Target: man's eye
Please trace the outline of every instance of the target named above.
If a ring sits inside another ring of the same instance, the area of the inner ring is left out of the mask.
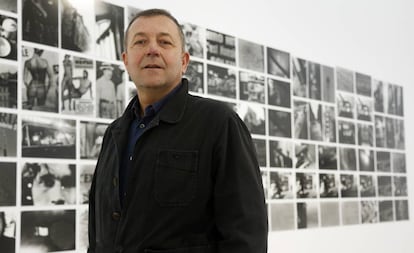
[[[161,40],[160,43],[166,45],[170,45],[173,44],[169,41],[165,40]]]
[[[55,182],[55,178],[54,176],[50,174],[47,174],[43,176],[40,179],[40,183],[43,183],[46,187],[50,188],[54,186]]]
[[[145,40],[138,40],[133,43],[136,44],[141,45],[145,43]]]

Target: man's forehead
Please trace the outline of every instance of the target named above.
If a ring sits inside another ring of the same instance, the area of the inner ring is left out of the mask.
[[[170,30],[173,29],[174,32],[178,32],[177,25],[169,18],[165,16],[161,15],[156,15],[158,16],[145,16],[137,18],[132,24],[130,28],[132,34],[138,34],[155,33],[153,32],[160,33],[164,33],[169,34],[174,33]],[[162,26],[161,26],[156,23],[163,23]]]

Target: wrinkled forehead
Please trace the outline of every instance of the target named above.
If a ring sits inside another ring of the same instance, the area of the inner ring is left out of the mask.
[[[131,25],[129,32],[130,39],[137,35],[163,34],[168,34],[176,38],[180,38],[179,31],[179,27],[175,24],[173,20],[172,20],[166,16],[160,15],[154,16],[143,16],[136,19]]]
[[[68,165],[62,164],[55,164],[47,166],[43,165],[41,165],[41,169],[38,175],[39,176],[41,176],[47,174],[51,174],[58,178],[61,178],[65,176],[69,176],[71,175],[71,171]]]

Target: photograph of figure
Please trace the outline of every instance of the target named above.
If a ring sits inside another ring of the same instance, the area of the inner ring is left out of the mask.
[[[308,82],[307,73],[308,65],[306,60],[298,58],[293,57],[292,60],[292,80],[293,94],[294,96],[303,97],[308,97]]]
[[[17,19],[8,16],[2,15],[0,15],[0,58],[2,58],[12,60],[17,60],[17,29],[18,25],[17,23]]]
[[[407,196],[407,177],[405,176],[394,176],[393,179],[394,192],[394,196],[400,197],[401,196]]]
[[[95,172],[95,165],[93,164],[84,164],[79,166],[80,174],[79,195],[78,200],[80,204],[88,204],[89,202],[89,194],[91,186],[94,170]]]
[[[356,93],[359,95],[370,97],[372,96],[371,85],[371,76],[356,72],[355,75]]]
[[[374,108],[375,112],[385,112],[384,108],[385,106],[385,99],[384,94],[385,88],[387,84],[381,81],[373,79],[373,92],[374,104]]]
[[[375,151],[364,148],[365,149],[359,149],[358,153],[359,161],[359,170],[362,171],[372,171],[372,173],[375,169],[374,162],[374,152]]]
[[[273,110],[269,109],[268,112],[269,118],[268,116],[269,122],[269,134],[270,136],[281,137],[286,137],[290,138],[291,136],[291,112]]]
[[[341,92],[337,92],[337,101],[338,115],[339,117],[350,118],[354,118],[355,112],[355,102],[353,94],[349,93]]]
[[[356,152],[354,148],[340,147],[338,147],[339,153],[339,158],[340,170],[344,170],[355,171],[357,170],[356,159]]]
[[[376,186],[375,177],[372,175],[360,175],[359,180],[359,185],[360,197],[376,197]]]
[[[318,194],[317,187],[318,183],[317,174],[315,173],[296,173],[296,198],[316,198]]]
[[[315,169],[316,167],[316,151],[315,145],[306,143],[296,143],[295,146],[295,156],[293,159],[293,163],[295,168],[302,169]]]
[[[265,198],[266,203],[268,201],[268,197],[269,181],[269,172],[264,170],[260,170],[261,178],[263,186]]]
[[[376,154],[376,167],[378,172],[391,172],[391,156],[390,152],[382,151],[377,151]]]
[[[334,68],[328,66],[322,65],[321,70],[321,76],[322,96],[322,100],[326,102],[334,103],[335,101],[335,83],[334,72]]]
[[[396,219],[397,221],[404,220],[409,220],[409,213],[408,200],[395,200],[395,209]]]
[[[381,197],[389,197],[393,196],[391,177],[392,176],[380,176],[380,174],[377,178],[378,184],[378,196]]]
[[[338,188],[339,182],[338,175],[336,174],[330,174],[323,173],[319,174],[319,194],[320,198],[338,198]]]
[[[25,163],[22,168],[21,201],[22,205],[44,206],[57,205],[71,205],[76,204],[76,168],[74,164],[40,163]]]
[[[293,102],[294,114],[294,138],[299,139],[307,139],[309,138],[308,127],[308,119],[309,105],[307,102],[299,101],[295,101]]]
[[[360,202],[361,214],[361,220],[362,224],[367,223],[377,223],[378,221],[377,201],[375,200],[370,200],[368,201],[362,201]]]
[[[17,79],[18,77],[17,66],[7,64],[3,63],[0,63],[0,107],[11,108],[17,108]]]
[[[404,124],[404,120],[388,118],[385,117],[386,138],[387,148],[404,149],[405,147],[405,137]]]
[[[25,116],[22,120],[22,157],[37,157],[52,158],[75,159],[76,155],[76,120],[69,120],[45,117],[33,117]]]
[[[235,66],[236,64],[235,40],[235,37],[207,29],[206,32],[206,37],[207,45],[206,43],[207,51],[207,59],[213,61],[230,65]]]
[[[271,141],[273,140],[269,141],[270,164],[271,167],[284,168],[292,168],[292,148],[293,150],[292,143],[289,141]]]
[[[336,141],[336,123],[335,108],[334,106],[324,105],[322,109],[323,109],[323,118],[322,123],[323,121],[322,128],[322,140],[325,142],[331,142],[335,143]]]
[[[184,76],[188,79],[188,87],[189,91],[194,92],[196,92],[202,94],[204,93],[204,65],[202,62],[198,62],[193,60],[191,60],[187,68],[186,72]]]
[[[308,85],[309,91],[308,90],[309,98],[315,99],[317,100],[321,100],[321,65],[317,63],[311,62],[309,60],[308,65],[308,79],[309,87]]]
[[[294,203],[273,203],[271,204],[270,205],[270,211],[269,215],[271,218],[271,223],[269,229],[271,231],[280,231],[291,230],[295,229],[296,225],[295,224],[295,210]]]
[[[93,80],[95,80],[95,74],[94,63],[92,59],[83,58],[69,55],[70,54],[64,54],[62,62],[62,69],[61,92],[60,96],[61,100],[61,112],[65,114],[72,114],[90,116],[94,116],[94,109],[95,105],[94,101],[95,93],[95,86]]]
[[[2,0],[0,4],[0,10],[2,10],[10,12],[17,13],[17,0]]]
[[[387,200],[383,201],[379,201],[379,221],[381,222],[394,221],[394,210],[393,201],[391,200]]]
[[[375,116],[375,123],[374,121],[375,127],[375,146],[378,147],[386,147],[386,139],[387,141],[386,134],[386,124],[384,118],[384,117],[376,115]]]
[[[269,199],[291,199],[294,197],[293,188],[294,183],[293,178],[293,174],[290,172],[280,172],[270,171],[270,180],[269,195]]]
[[[182,23],[181,26],[182,29],[185,37],[185,43],[186,43],[185,47],[192,57],[204,58],[204,50],[206,38],[206,34],[205,29],[193,24],[186,22],[188,23]]]
[[[81,159],[97,159],[100,152],[104,134],[108,126],[108,124],[93,122],[87,122],[81,121],[80,124],[80,154]]]
[[[94,1],[74,0],[62,0],[61,13],[61,48],[91,54],[93,51],[93,38],[94,20],[94,16],[90,14],[93,13]]]
[[[309,228],[314,228],[319,226],[319,225],[318,202],[301,202],[297,203],[297,227],[298,229]]]
[[[359,216],[360,218],[359,207],[359,202],[357,201],[345,201],[341,203],[341,208],[342,224],[345,225],[349,225],[358,224],[360,223]]]
[[[316,102],[313,101],[309,103],[309,127],[310,139],[312,140],[321,141],[323,140],[322,131],[323,124],[322,113],[322,105]]]
[[[110,4],[99,0],[95,0],[95,27],[93,28],[95,32],[95,55],[101,58],[105,58],[109,60],[122,60],[122,56],[124,40],[124,10],[122,7]]]
[[[217,67],[219,66],[207,65],[207,90],[208,94],[213,95],[222,96],[228,98],[236,98],[236,79],[237,71],[233,69],[227,68]]]
[[[389,84],[388,87],[388,109],[387,113],[395,115],[403,116],[404,114],[403,101],[403,87],[395,85]]]
[[[267,72],[268,74],[284,78],[290,78],[290,53],[286,52],[272,48],[267,47]]]
[[[358,138],[357,136],[359,146],[364,146],[373,147],[373,126],[371,125],[358,123],[357,126]]]
[[[347,92],[354,93],[354,72],[351,71],[347,69],[339,67],[337,67],[336,70],[337,85],[337,89],[341,91],[345,91]]]
[[[283,107],[290,108],[291,104],[290,85],[290,83],[270,78],[267,79],[268,87],[268,104],[271,105]]]
[[[23,40],[47,45],[55,47],[59,46],[58,45],[58,10],[59,0],[22,0],[22,28]]]
[[[96,61],[96,66],[96,106],[97,116],[101,118],[115,119],[115,118],[119,117],[124,108],[124,101],[119,99],[119,96],[124,96],[124,89],[118,89],[118,86],[124,82],[124,70],[119,65]],[[123,94],[116,94],[120,92]],[[121,101],[123,103],[118,103]]]
[[[356,180],[358,179],[352,174],[341,174],[340,177],[340,186],[341,196],[342,198],[353,197],[358,197],[358,186]]]
[[[255,102],[263,104],[265,103],[265,80],[263,76],[247,72],[241,71],[239,73],[239,85],[240,99],[243,100],[251,102]]]
[[[78,215],[76,219],[77,221],[76,227],[77,226],[79,230],[78,231],[79,239],[77,245],[76,243],[76,248],[79,250],[83,251],[87,251],[89,245],[88,234],[88,223],[89,217],[88,212],[88,208],[84,208],[86,209],[78,209],[77,211]]]
[[[321,225],[322,227],[326,227],[337,226],[340,224],[339,205],[339,202],[321,202],[320,205]]]
[[[16,221],[15,214],[10,211],[0,211],[0,242],[1,252],[4,253],[15,253],[16,229]]]
[[[54,67],[59,65],[59,56],[57,52],[43,50],[43,49],[24,46],[22,47],[23,73],[22,98],[23,109],[50,112],[58,112],[58,79],[59,73],[54,71]]]
[[[239,67],[242,68],[259,72],[264,72],[264,47],[265,46],[254,43],[253,42],[241,39],[238,39],[238,53]]]
[[[263,106],[256,104],[241,103],[237,106],[236,111],[239,116],[244,122],[246,126],[249,130],[251,134],[254,134],[265,135],[265,109]]]
[[[6,113],[0,112],[0,157],[15,157],[17,152],[17,114]]]
[[[255,139],[255,138],[251,140],[253,140],[253,144],[254,144],[257,156],[258,162],[259,162],[259,166],[264,167],[266,167],[267,152],[266,151],[266,141],[263,139]]]
[[[345,121],[338,120],[338,134],[339,142],[345,144],[355,144],[355,125],[353,122]]]
[[[336,146],[325,146],[319,145],[318,148],[318,155],[319,169],[333,170],[337,170],[337,150]]]
[[[356,109],[357,119],[360,120],[368,121],[372,121],[373,107],[373,103],[372,98],[369,98],[361,96],[357,96],[356,99]]]
[[[395,173],[405,173],[407,172],[406,167],[406,157],[405,153],[398,153],[394,152],[393,154],[392,152],[392,171]]]
[[[0,162],[0,206],[16,206],[16,163],[14,162]]]
[[[68,251],[75,249],[75,238],[76,240],[75,231],[75,220],[76,214],[75,210],[50,210],[46,211],[22,211],[21,216],[21,237],[20,252],[28,253],[31,252],[45,252]]]

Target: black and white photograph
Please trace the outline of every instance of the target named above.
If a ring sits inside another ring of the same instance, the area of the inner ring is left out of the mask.
[[[357,119],[359,120],[368,121],[372,121],[373,108],[372,103],[373,105],[372,98],[365,97],[361,96],[357,96],[356,99],[356,111]]]
[[[322,118],[323,116],[322,109],[322,105],[316,102],[313,101],[309,103],[309,123],[308,128],[309,126],[310,139],[313,140],[318,141],[322,141],[323,139],[323,135],[322,131],[323,123],[324,123]]]
[[[91,186],[93,176],[95,168],[95,164],[83,164],[78,167],[79,169],[80,178],[79,189],[79,193],[78,202],[81,204],[88,204],[89,202],[89,194]]]
[[[290,78],[290,53],[286,52],[272,48],[267,47],[267,72],[268,74],[284,78]]]
[[[270,140],[269,142],[270,164],[271,167],[284,168],[292,168],[292,153],[293,147],[291,142],[289,141],[274,141]]]
[[[347,118],[351,118],[351,119],[355,117],[355,102],[354,95],[350,93],[341,92],[337,92],[337,100],[338,116],[341,117]]]
[[[355,144],[355,140],[356,138],[355,134],[356,130],[355,129],[355,125],[353,122],[347,121],[338,120],[338,137],[339,143],[348,144]]]
[[[310,61],[308,63],[308,78],[309,98],[319,100],[321,100],[321,72],[321,66],[319,63],[315,63]]]
[[[0,4],[0,10],[2,10],[10,12],[17,13],[17,0],[2,0]]]
[[[0,62],[0,107],[9,108],[17,108],[17,86],[18,88],[17,82],[18,74],[17,70],[17,66],[3,63]]]
[[[371,91],[371,76],[356,72],[355,74],[356,92],[359,95],[370,97],[372,96]]]
[[[309,139],[308,126],[308,119],[309,105],[307,102],[299,101],[294,101],[293,105],[294,107],[294,128],[293,126],[294,134],[294,138],[299,139]]]
[[[16,206],[16,163],[12,162],[0,162],[0,205],[1,207],[6,206]]]
[[[374,163],[374,151],[369,149],[364,148],[358,150],[359,166],[359,170],[362,171],[369,171],[374,172],[375,168]]]
[[[290,138],[291,136],[291,113],[289,112],[283,111],[279,111],[268,109],[269,116],[268,120],[269,124],[269,134],[270,136],[281,137],[286,137]]]
[[[33,117],[25,116],[22,120],[22,157],[36,157],[51,158],[74,159],[76,158],[76,120],[69,120],[45,117]]]
[[[33,47],[23,46],[22,48],[23,74],[22,97],[22,105],[23,109],[38,111],[54,112],[58,112],[59,84],[59,54],[56,52]]]
[[[376,115],[375,116],[375,120],[374,124],[375,128],[375,146],[378,147],[386,147],[386,140],[387,142],[386,133],[386,125],[384,117]]]
[[[17,152],[17,114],[7,113],[0,112],[0,157],[15,157]]]
[[[373,126],[369,124],[364,124],[358,123],[357,125],[358,141],[358,145],[360,146],[364,146],[373,147]]]
[[[257,156],[257,159],[259,163],[259,166],[264,167],[266,167],[267,154],[266,149],[266,140],[262,139],[252,139],[254,144]]]
[[[404,124],[404,120],[402,120],[394,118],[385,118],[386,136],[386,138],[387,148],[404,149],[405,147],[405,135]]]
[[[37,206],[66,205],[72,205],[76,204],[76,168],[74,164],[58,163],[25,163],[22,168],[21,187],[21,201],[22,205]]]
[[[336,125],[335,108],[334,106],[324,105],[322,111],[323,109],[323,118],[322,123],[323,121],[322,128],[322,140],[325,142],[331,142],[336,143],[337,139],[336,136]]]
[[[272,203],[270,206],[270,214],[269,214],[271,221],[271,225],[269,229],[271,231],[275,231],[294,230],[296,226],[295,221],[295,210],[294,203]]]
[[[381,197],[389,197],[393,196],[391,176],[380,176],[380,174],[377,178],[378,182],[378,196]]]
[[[88,209],[86,208],[84,209],[78,209],[77,212],[78,214],[77,219],[77,223],[76,225],[78,229],[78,242],[75,247],[79,250],[83,251],[87,251],[89,245],[88,234],[88,220],[89,218],[88,213]]]
[[[4,253],[15,253],[16,235],[16,217],[14,212],[12,211],[0,211],[0,240],[1,252]]]
[[[60,93],[61,104],[60,109],[61,113],[65,114],[89,116],[94,116],[95,100],[95,88],[94,81],[96,80],[95,76],[94,61],[91,59],[69,55],[70,54],[64,54],[61,66],[61,88],[60,86],[61,94]]]
[[[336,68],[337,88],[338,90],[353,93],[355,92],[354,85],[354,72],[344,68],[338,67]]]
[[[387,200],[383,201],[379,201],[379,221],[382,222],[394,221],[394,212],[393,201],[391,200]]]
[[[318,185],[318,181],[317,174],[315,173],[296,173],[296,197],[299,198],[316,198],[318,195],[318,191],[317,189]]]
[[[396,219],[397,221],[404,220],[409,220],[409,211],[408,200],[395,200],[395,213]]]
[[[308,84],[307,73],[308,65],[306,60],[298,58],[292,58],[292,84],[293,94],[294,96],[303,97],[308,97]]]
[[[384,151],[377,151],[376,154],[376,167],[378,172],[391,172],[391,156],[390,152]]]
[[[80,121],[80,132],[79,136],[80,140],[80,159],[97,159],[102,145],[104,133],[108,126],[108,124],[95,122],[88,122]]]
[[[392,152],[392,164],[393,172],[396,173],[406,173],[406,158],[405,153],[398,153],[394,152],[393,154]]]
[[[265,109],[262,105],[244,103],[240,103],[237,107],[236,110],[239,116],[243,121],[249,130],[251,134],[254,134],[265,135]]]
[[[182,24],[181,25],[185,38],[186,48],[187,52],[189,52],[192,58],[193,57],[204,58],[205,37],[206,35],[205,33],[205,29],[193,24],[187,22]]]
[[[122,60],[122,56],[124,39],[124,8],[104,2],[99,0],[95,0],[95,22],[94,26],[95,38],[95,54],[97,57],[104,58],[110,60]]]
[[[188,90],[192,92],[196,92],[202,94],[204,93],[204,66],[202,62],[198,62],[193,60],[191,60],[188,66],[184,76],[188,79]]]
[[[333,103],[335,102],[335,83],[334,72],[334,68],[328,66],[322,65],[321,71],[321,75],[322,95],[322,100],[326,102]]]
[[[295,156],[293,159],[293,163],[295,168],[300,169],[316,169],[316,148],[314,144],[302,143],[296,143],[295,146]]]
[[[132,20],[138,13],[142,11],[142,9],[130,6],[127,6],[126,10],[127,20],[126,24],[129,24]]]
[[[235,40],[235,37],[218,32],[212,30],[206,29],[206,37],[207,45],[206,43],[207,51],[207,59],[213,61],[221,63],[235,66],[236,64]]]
[[[208,94],[213,95],[222,96],[228,98],[236,98],[236,79],[237,71],[233,69],[220,67],[211,65],[207,65],[207,90]]]
[[[264,46],[253,42],[241,39],[238,39],[238,53],[239,67],[242,68],[255,71],[258,72],[264,72]]]
[[[396,135],[395,128],[394,120],[395,119],[391,118],[384,117],[385,121],[385,127],[386,135],[385,133],[386,139],[386,147],[394,149],[396,147],[395,138],[395,133]]]
[[[321,225],[322,227],[326,227],[337,226],[340,224],[339,207],[339,202],[321,202],[320,205]]]
[[[340,170],[351,171],[355,171],[357,170],[356,157],[356,151],[354,148],[342,147],[338,147],[339,155],[339,166]]]
[[[265,102],[265,80],[264,76],[248,72],[240,71],[239,74],[239,89],[240,99],[242,100],[264,104]]]
[[[61,0],[61,14],[60,19],[61,29],[61,47],[64,49],[91,54],[94,48],[93,38],[94,20],[94,16],[90,14],[93,13],[94,1],[74,0]]]
[[[324,170],[337,170],[338,165],[337,164],[337,159],[338,161],[337,154],[337,147],[335,146],[325,146],[319,145],[318,148],[318,159],[319,169]]]
[[[269,195],[269,199],[293,199],[294,197],[293,187],[294,183],[293,174],[290,172],[282,172],[270,171],[270,180]]]
[[[358,190],[357,179],[355,175],[351,174],[341,174],[340,177],[340,181],[341,197],[344,198],[354,198],[358,197]]]
[[[407,188],[407,177],[403,176],[394,176],[393,178],[393,182],[394,196],[400,197],[401,196],[407,196],[408,191]]]
[[[402,116],[404,115],[403,100],[403,88],[400,86],[389,84],[388,87],[388,91],[387,93],[388,97],[387,101],[388,101],[387,105],[388,110],[387,113],[395,115]]]
[[[260,170],[261,177],[264,191],[264,194],[266,202],[267,202],[269,194],[268,195],[269,189],[269,172],[266,170]]]
[[[385,112],[384,107],[385,109],[385,99],[384,94],[386,85],[387,84],[382,81],[373,79],[373,92],[374,104],[374,108],[375,112],[379,112],[383,113]]]
[[[360,197],[376,197],[376,186],[375,177],[372,175],[360,175],[359,178],[359,185]]]
[[[334,174],[323,173],[319,174],[319,194],[320,198],[338,198],[339,194],[338,193],[339,179],[337,174]]]
[[[23,40],[43,44],[50,46],[57,47],[58,45],[58,10],[59,0],[22,0],[22,30]]]
[[[18,28],[17,19],[15,18],[4,15],[0,15],[0,58],[2,58],[10,60],[17,60],[17,26]]]
[[[21,214],[21,239],[20,252],[24,253],[39,252],[51,252],[75,250],[75,231],[76,233],[75,219],[76,215],[75,210],[50,210],[46,211],[23,211]]]
[[[271,105],[289,108],[291,107],[291,106],[290,83],[270,78],[267,79],[268,85],[268,104]]]
[[[319,203],[317,202],[298,202],[297,205],[297,227],[298,229],[311,228],[315,228],[319,226],[319,218],[318,207]]]
[[[350,225],[359,224],[360,222],[359,206],[359,202],[355,201],[346,201],[341,203],[341,208],[342,224],[345,225]]]
[[[361,211],[361,220],[362,224],[367,223],[377,223],[378,221],[378,214],[377,203],[379,203],[375,200],[368,200],[366,201],[362,201],[360,202],[361,206],[360,205]]]
[[[118,117],[122,114],[124,110],[125,96],[125,87],[124,74],[125,70],[120,65],[97,61],[96,64],[96,113],[97,117],[101,118],[114,119]]]

